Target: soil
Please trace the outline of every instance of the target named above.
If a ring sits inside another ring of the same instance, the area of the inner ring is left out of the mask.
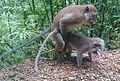
[[[9,67],[1,69],[0,70],[0,81],[120,81],[120,49],[116,49],[116,50],[109,51],[105,53],[101,56],[93,55],[93,62],[91,65],[89,61],[84,62],[85,67],[79,69],[77,68],[75,63],[71,61],[67,62],[68,63],[63,63],[61,64],[53,60],[49,61],[42,61],[44,62],[39,61],[39,72],[35,72],[34,69],[34,59],[28,59],[16,65]],[[87,58],[86,56],[85,58]]]

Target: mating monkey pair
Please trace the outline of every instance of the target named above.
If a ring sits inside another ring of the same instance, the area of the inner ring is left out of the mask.
[[[104,41],[102,39],[98,38],[93,38],[80,36],[76,36],[76,35],[72,33],[68,33],[68,32],[72,32],[79,24],[90,25],[94,23],[96,21],[97,11],[96,7],[93,5],[72,5],[64,8],[60,11],[58,13],[55,17],[51,26],[40,34],[40,36],[41,36],[49,32],[50,33],[44,41],[40,48],[40,49],[36,57],[35,62],[35,71],[38,71],[38,60],[41,54],[42,50],[42,49],[45,44],[49,39],[51,35],[52,35],[55,42],[55,50],[58,52],[63,51],[64,48],[66,43],[64,42],[68,41],[68,45],[72,48],[78,50],[77,59],[77,65],[78,67],[81,66],[82,58],[82,53],[86,51],[88,51],[88,53],[90,57],[90,58],[92,62],[92,58],[91,55],[94,51],[94,53],[98,53],[98,54],[103,50],[104,46]]]

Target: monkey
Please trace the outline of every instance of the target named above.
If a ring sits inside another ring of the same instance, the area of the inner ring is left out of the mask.
[[[103,51],[104,51],[105,45],[104,40],[100,38],[96,37],[93,38],[84,36],[79,36],[72,33],[68,33],[68,45],[70,49],[69,50],[73,49],[76,50],[77,50],[77,66],[79,69],[82,65],[83,54],[84,52],[88,52],[88,53],[91,63],[93,62],[92,57],[92,53],[97,54],[100,56]]]

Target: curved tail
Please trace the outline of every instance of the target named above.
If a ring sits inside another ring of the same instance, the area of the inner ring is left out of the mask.
[[[34,41],[41,37],[43,35],[49,32],[50,30],[50,28],[49,28],[45,30],[44,31],[33,38],[18,46],[17,46],[11,50],[4,53],[0,55],[0,59],[4,57],[5,55],[9,55],[10,54],[16,50],[28,44],[29,44]]]
[[[44,41],[38,52],[38,53],[35,59],[35,71],[38,72],[38,60],[41,54],[42,50],[42,49],[45,45],[48,40],[49,40],[51,35],[57,32],[57,30],[55,28],[47,37]]]

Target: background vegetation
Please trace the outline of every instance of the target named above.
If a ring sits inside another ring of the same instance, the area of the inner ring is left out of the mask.
[[[89,27],[85,27],[83,26],[79,27],[74,31],[80,34],[93,37],[94,36],[98,36],[104,39],[106,43],[106,47],[109,51],[109,49],[113,49],[120,48],[120,0],[1,0],[0,3],[0,54],[1,54],[9,50],[10,50],[16,46],[19,45],[29,39],[34,37],[37,34],[41,32],[48,27],[52,22],[54,17],[60,9],[61,9],[66,6],[73,4],[77,4],[81,5],[86,4],[94,4],[97,8],[99,13],[97,18],[97,22],[93,25]],[[1,59],[0,62],[0,67],[2,67],[14,64],[19,62],[29,57],[35,57],[35,56],[37,53],[39,47],[39,43],[43,41],[46,36],[44,36],[35,42],[29,45],[25,46],[20,49],[16,51],[12,54]],[[45,52],[52,49],[52,44],[49,42],[45,48],[43,49],[44,51]],[[46,58],[53,58],[54,56],[53,50],[52,52],[47,53]]]

